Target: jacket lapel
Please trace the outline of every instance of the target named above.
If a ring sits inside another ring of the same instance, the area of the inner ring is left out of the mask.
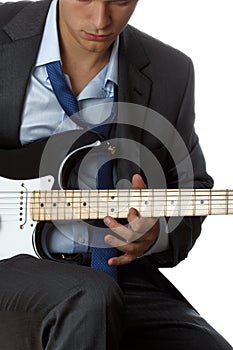
[[[3,28],[9,39],[0,46],[0,69],[2,78],[2,82],[0,90],[1,128],[0,135],[1,143],[6,147],[16,147],[20,146],[19,137],[19,130],[26,89],[32,68],[35,62],[42,34],[43,27],[50,1],[38,1],[40,2],[31,3],[24,8]]]
[[[151,85],[152,83],[149,77],[147,77],[144,71],[147,66],[150,65],[150,61],[145,52],[143,47],[137,38],[135,32],[130,25],[126,27],[126,28],[120,37],[119,66],[119,101],[133,103],[145,106],[148,106],[151,89]]]
[[[121,180],[119,187],[127,187],[127,182],[122,183],[122,179],[125,179],[127,173],[127,180],[131,181],[132,174],[136,173],[141,173],[140,166],[141,162],[140,151],[140,146],[143,132],[143,128],[145,121],[145,109],[140,108],[142,106],[146,107],[149,105],[151,92],[152,83],[150,79],[145,73],[146,68],[150,65],[150,61],[144,51],[143,47],[136,36],[136,30],[129,26],[128,25],[120,37],[119,66],[119,82],[118,101],[124,104],[120,103],[118,112],[117,123],[114,134],[115,138],[120,140],[116,142],[117,158],[116,173],[117,181]],[[139,105],[140,110],[143,113],[138,113],[136,105]],[[129,103],[128,108],[125,102]],[[135,113],[133,112],[136,107]]]

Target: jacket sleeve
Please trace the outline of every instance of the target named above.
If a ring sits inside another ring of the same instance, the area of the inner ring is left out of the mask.
[[[170,150],[176,155],[175,160],[167,160],[164,168],[168,188],[192,188],[207,189],[213,187],[213,179],[207,174],[205,161],[194,126],[195,117],[194,108],[194,68],[191,60],[189,60],[188,76],[185,90],[174,127],[184,142],[185,150],[180,149],[172,139],[170,145]],[[158,267],[171,267],[176,265],[181,261],[186,258],[188,254],[201,232],[201,227],[204,217],[179,217],[175,218],[167,218],[169,235],[169,248],[163,252],[151,254],[147,258]],[[187,164],[191,164],[190,169],[188,169]]]

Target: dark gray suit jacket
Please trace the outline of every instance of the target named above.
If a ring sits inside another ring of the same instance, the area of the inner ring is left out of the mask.
[[[190,154],[193,170],[195,188],[210,188],[213,183],[211,177],[206,173],[205,162],[194,128],[194,72],[191,60],[184,54],[139,31],[128,25],[120,37],[119,66],[119,82],[118,101],[128,102],[147,107],[159,113],[174,126],[182,138]],[[42,35],[50,0],[45,0],[36,2],[5,3],[0,5],[0,136],[0,148],[15,148],[20,147],[19,134],[22,110],[27,86],[32,68],[35,62]],[[197,217],[188,217],[183,219],[175,229],[169,234],[170,240],[169,250],[144,258],[150,260],[155,266],[173,266],[186,257],[200,233],[203,218]],[[157,158],[165,174],[168,188],[178,188],[177,170],[173,158],[165,145],[144,130],[145,116],[142,120],[141,128],[132,128],[118,126],[114,131],[114,136],[132,139],[146,146]],[[130,178],[135,169],[131,164],[118,162],[118,178]],[[187,179],[189,175],[183,170],[183,183],[179,181],[179,187],[189,187]],[[181,164],[183,160],[181,152],[178,157]],[[172,144],[172,139],[168,133],[167,140]],[[159,188],[159,181],[155,181],[155,186]],[[167,130],[161,130],[165,135]]]

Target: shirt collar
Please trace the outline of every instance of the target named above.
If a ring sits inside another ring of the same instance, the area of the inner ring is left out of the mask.
[[[44,65],[48,63],[60,60],[60,53],[58,36],[57,29],[57,0],[53,0],[50,6],[45,24],[44,30],[40,47],[35,65],[36,67]],[[53,43],[52,45],[50,44]]]
[[[45,24],[44,30],[41,43],[38,54],[35,66],[36,67],[42,66],[48,63],[60,60],[61,61],[60,53],[58,36],[57,27],[57,4],[58,0],[53,0],[50,6]],[[112,89],[111,84],[109,86],[109,81],[114,83],[118,85],[118,56],[119,40],[119,36],[115,41],[107,68],[104,81],[104,88],[107,90]],[[50,44],[53,43],[53,45]]]
[[[106,73],[105,82],[105,87],[109,79],[111,81],[118,85],[118,59],[119,41],[119,36],[118,36],[115,41],[110,58],[108,65],[108,68]]]

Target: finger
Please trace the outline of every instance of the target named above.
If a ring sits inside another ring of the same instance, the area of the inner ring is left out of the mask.
[[[128,242],[123,241],[112,235],[109,234],[104,237],[104,241],[109,244],[109,245],[118,249],[124,252],[127,250],[126,247],[128,244]]]
[[[143,247],[144,245],[143,241],[141,244],[130,243],[118,248],[121,252],[126,253],[117,257],[110,258],[108,262],[111,265],[122,265],[127,264],[131,262],[143,254],[143,251],[145,251]]]
[[[138,211],[134,208],[130,208],[127,218],[128,221],[133,231],[142,234],[146,232],[143,225],[145,220],[143,220],[140,216]]]
[[[140,217],[140,216],[137,210],[133,208],[130,208],[128,215],[128,221],[133,231],[134,231],[142,235],[144,234],[152,228],[155,224],[157,220],[156,218],[150,218],[146,217],[144,218]]]
[[[126,254],[121,255],[118,257],[114,257],[110,259],[109,258],[108,264],[111,265],[122,265],[127,264],[131,262],[144,253],[148,248],[151,243],[149,240],[145,241],[146,240],[140,241],[140,239],[136,241],[137,242],[127,244],[117,248],[117,249]]]
[[[156,234],[156,232],[150,231],[141,238],[140,238],[134,242],[126,244],[119,246],[119,242],[117,242],[117,238],[113,236],[109,235],[105,237],[107,242],[111,245],[118,245],[117,249],[126,254],[124,254],[118,257],[114,257],[110,259],[109,258],[108,264],[111,265],[122,265],[130,263],[138,257],[143,255],[145,251],[147,251],[151,246],[154,242],[157,236],[158,230]]]
[[[132,178],[132,185],[133,189],[146,189],[147,187],[142,178],[141,175],[137,174],[134,174]]]
[[[133,231],[133,230],[119,223],[113,218],[109,216],[104,217],[104,221],[105,225],[109,228],[120,237],[126,241],[129,242],[133,241],[141,237],[141,234]],[[121,243],[120,245],[122,245],[122,240]]]
[[[125,255],[122,255],[118,257],[111,258],[108,260],[108,264],[111,266],[116,266],[128,264],[132,262],[132,261],[136,259],[137,258],[128,254],[123,254]]]

